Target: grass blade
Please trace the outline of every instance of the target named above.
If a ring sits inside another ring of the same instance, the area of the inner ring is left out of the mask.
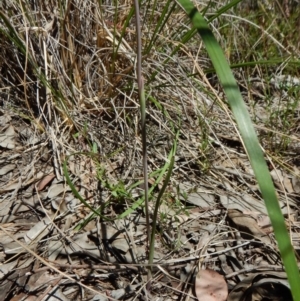
[[[248,112],[234,77],[228,64],[224,54],[203,16],[197,10],[190,0],[178,0],[192,21],[194,26],[198,31],[203,41],[216,72],[223,87],[229,104],[234,115],[247,152],[252,167],[258,182],[274,231],[283,263],[285,267],[294,300],[300,300],[300,293],[299,286],[300,280],[298,267],[294,252],[281,210],[279,204],[274,186],[256,134]]]
[[[154,256],[155,237],[156,231],[156,226],[158,211],[160,204],[161,199],[170,180],[170,179],[173,169],[175,158],[176,151],[177,147],[177,142],[179,134],[179,131],[177,131],[173,146],[169,155],[168,159],[169,163],[164,164],[166,165],[164,166],[168,168],[168,171],[162,187],[159,192],[155,205],[155,207],[153,215],[153,220],[152,227],[150,244],[149,255],[149,266],[152,267]]]

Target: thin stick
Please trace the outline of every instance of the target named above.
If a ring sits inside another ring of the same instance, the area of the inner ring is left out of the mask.
[[[148,235],[148,241],[147,243],[149,248],[150,237],[151,239],[150,232],[149,212],[148,205],[148,179],[147,156],[146,133],[146,120],[145,122],[146,116],[145,98],[144,87],[144,81],[142,75],[142,56],[141,33],[141,29],[139,17],[139,4],[138,0],[134,0],[136,20],[136,26],[137,48],[137,74],[138,88],[140,104],[141,116],[141,125],[142,141],[143,163],[144,179],[145,201],[145,205],[146,219]]]
[[[137,51],[137,75],[139,98],[140,102],[141,120],[142,147],[143,157],[143,165],[144,181],[145,203],[146,224],[147,228],[147,253],[149,249],[149,245],[151,238],[150,223],[148,203],[148,179],[147,156],[146,133],[146,107],[145,102],[144,81],[142,75],[142,52],[141,33],[141,29],[139,15],[140,17],[139,6],[139,0],[134,0],[135,11],[136,29]],[[148,283],[150,283],[149,281],[152,277],[151,268],[148,271]]]

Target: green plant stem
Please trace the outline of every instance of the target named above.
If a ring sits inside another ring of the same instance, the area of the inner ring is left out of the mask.
[[[142,53],[141,30],[140,19],[139,4],[139,0],[134,0],[135,11],[136,29],[137,51],[137,72],[138,88],[140,104],[141,120],[142,147],[143,159],[144,186],[145,198],[145,205],[146,223],[148,234],[147,248],[149,248],[150,238],[151,240],[150,231],[150,223],[148,203],[148,178],[147,155],[146,132],[146,106],[144,86],[144,81],[142,75]]]

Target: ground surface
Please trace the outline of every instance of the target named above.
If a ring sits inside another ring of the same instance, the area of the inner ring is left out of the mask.
[[[97,37],[86,34],[86,46],[80,45],[81,33],[94,27],[87,21],[77,32],[71,27],[66,31],[57,32],[54,26],[63,26],[61,19],[44,13],[47,18],[39,26],[51,24],[44,35],[37,30],[27,31],[31,55],[36,47],[47,49],[48,53],[36,52],[35,62],[50,67],[45,76],[54,88],[43,88],[42,79],[36,76],[33,62],[24,67],[26,59],[12,41],[3,36],[1,55],[0,144],[0,300],[197,300],[195,293],[195,280],[199,269],[211,269],[221,274],[229,291],[228,301],[249,300],[288,300],[287,283],[266,210],[249,162],[239,138],[221,90],[213,76],[205,76],[197,56],[199,44],[194,42],[173,57],[164,70],[161,63],[165,58],[163,53],[148,55],[144,61],[148,91],[147,124],[149,186],[152,190],[149,207],[151,217],[166,175],[160,170],[166,164],[178,129],[179,136],[173,172],[159,208],[152,281],[147,283],[147,231],[143,198],[142,146],[139,123],[139,108],[135,83],[129,86],[128,81],[135,78],[133,30],[129,25],[116,64],[115,79],[111,78],[107,56],[114,49],[110,30],[98,24]],[[291,87],[297,90],[300,78],[271,75],[267,84],[260,77],[252,77],[244,82],[243,75],[236,73],[246,102],[256,126],[278,193],[281,206],[297,252],[299,248],[299,229],[298,206],[300,186],[299,177],[300,154],[299,115],[300,107],[290,94]],[[79,7],[69,7],[70,21],[85,19],[87,11]],[[18,25],[17,17],[9,19],[23,40],[26,30]],[[77,54],[64,60],[63,50],[73,48]],[[158,73],[155,81],[151,82],[150,74],[157,69]],[[200,75],[195,80],[187,75],[187,71]],[[291,124],[288,136],[285,129],[286,119]],[[73,41],[61,38],[68,31]],[[295,104],[291,112],[286,110],[290,103]],[[159,35],[161,45],[168,39]],[[275,115],[274,112],[285,112],[285,116]],[[98,216],[92,213],[91,208],[100,212]],[[63,91],[65,95],[58,95],[57,91]],[[108,18],[105,24],[114,21]],[[12,8],[7,4],[6,11]]]

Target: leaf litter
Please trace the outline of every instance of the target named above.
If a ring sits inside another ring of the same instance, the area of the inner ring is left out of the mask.
[[[209,269],[201,270],[197,273],[195,283],[195,289],[196,295],[199,301],[203,300],[210,301],[227,301],[228,290],[226,282],[223,276],[217,272]]]

